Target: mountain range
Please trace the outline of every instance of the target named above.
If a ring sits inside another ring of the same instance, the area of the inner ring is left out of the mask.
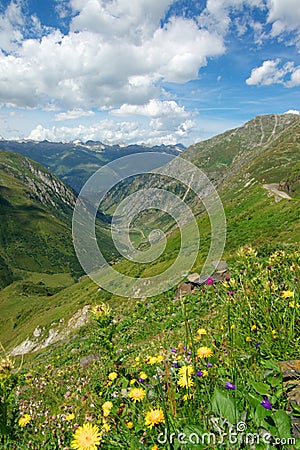
[[[47,331],[52,323],[68,318],[85,305],[99,300],[120,303],[120,298],[100,289],[86,277],[77,282],[82,273],[74,251],[72,242],[71,223],[76,194],[90,174],[103,164],[129,151],[141,152],[141,147],[130,148],[118,146],[114,149],[96,149],[101,143],[74,143],[70,144],[14,142],[1,140],[0,146],[0,171],[0,209],[1,217],[0,240],[0,260],[1,280],[0,303],[3,314],[1,321],[1,340],[10,347],[31,335],[37,326],[43,326]],[[242,245],[249,244],[255,245],[263,251],[268,246],[299,244],[300,230],[299,212],[300,200],[300,116],[293,114],[258,116],[241,127],[194,145],[185,150],[174,147],[160,147],[158,151],[166,151],[191,161],[205,172],[216,186],[223,203],[227,220],[227,242],[224,255],[229,261],[233,252]],[[142,248],[147,246],[149,232],[161,225],[167,232],[167,244],[164,254],[155,261],[148,264],[138,264],[122,259],[114,266],[120,272],[141,277],[151,276],[164,270],[175,260],[180,243],[180,232],[160,215],[150,214],[135,222],[132,239],[135,245]],[[210,244],[210,225],[208,217],[201,205],[195,203],[195,197],[186,197],[187,186],[179,190],[171,179],[163,186],[189,201],[197,217],[198,226],[201,231],[201,248],[193,269],[199,271]],[[103,215],[97,219],[97,237],[104,247],[107,259],[116,262],[119,258],[111,240],[109,220]],[[142,187],[144,180],[137,179],[122,191],[126,195]],[[112,212],[120,199],[119,195],[112,195],[107,201],[108,212]],[[147,186],[162,187],[163,181],[154,178]],[[64,181],[71,181],[73,189],[68,187]],[[55,173],[42,166],[41,161]]]

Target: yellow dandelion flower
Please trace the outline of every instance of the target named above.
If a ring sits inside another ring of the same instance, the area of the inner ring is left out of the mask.
[[[109,401],[105,402],[102,406],[102,408],[104,417],[107,417],[110,413],[113,406],[112,402]]]
[[[246,342],[251,342],[252,340],[252,338],[248,336],[247,338],[246,336]]]
[[[146,373],[142,371],[142,372],[139,373],[139,378],[145,380],[148,378],[147,374]]]
[[[183,400],[186,401],[192,398],[193,398],[193,394],[186,394],[183,396]]]
[[[108,376],[109,380],[114,381],[118,376],[119,375],[115,372],[111,372]]]
[[[138,401],[142,401],[144,398],[146,394],[146,392],[144,389],[140,388],[132,388],[128,394],[128,397],[132,399],[134,402]]]
[[[188,375],[186,376],[192,376],[190,375],[194,374],[194,368],[192,366],[188,365],[189,366],[183,366],[178,370],[180,371],[178,371],[180,375],[184,376]]]
[[[126,423],[126,425],[128,429],[132,429],[134,425],[133,422],[130,421]]]
[[[75,417],[74,413],[71,413],[67,415],[65,419],[67,421],[72,421]]]
[[[277,334],[277,331],[276,330],[272,330],[272,334],[275,335]]]
[[[100,445],[101,441],[102,434],[97,426],[90,423],[87,423],[82,426],[78,427],[73,436],[73,440],[71,444],[71,448],[78,450],[97,450],[97,446]]]
[[[136,362],[140,362],[140,357],[136,357],[135,360]]]
[[[209,348],[205,346],[204,347],[200,347],[197,351],[197,356],[200,358],[207,358],[213,355],[213,351]]]
[[[189,376],[185,375],[183,376],[181,376],[177,382],[180,387],[183,387],[188,388],[193,386],[194,384],[193,380]]]
[[[156,444],[150,449],[153,450],[159,450],[158,446]]]
[[[151,428],[155,425],[157,425],[165,422],[163,410],[161,408],[159,409],[152,409],[146,413],[145,420],[145,425]]]
[[[18,423],[20,427],[25,427],[31,420],[31,416],[29,414],[25,414],[19,419]]]
[[[204,369],[202,372],[202,377],[206,377],[208,374],[208,370]]]
[[[197,330],[197,334],[200,336],[208,334],[207,333],[207,331],[203,328],[201,328]]]
[[[294,292],[289,290],[285,291],[282,291],[280,295],[282,299],[283,298],[294,298]]]
[[[291,301],[290,303],[289,301],[289,307],[294,308],[295,308],[295,301]]]
[[[256,325],[252,325],[251,328],[252,331],[257,331],[257,329],[258,329]]]
[[[159,363],[163,361],[164,357],[162,355],[158,355],[157,358],[157,363]]]
[[[135,384],[135,383],[137,380],[136,379],[132,379],[130,382],[131,385]]]

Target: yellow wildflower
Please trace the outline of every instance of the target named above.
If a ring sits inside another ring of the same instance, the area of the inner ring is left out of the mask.
[[[246,342],[251,342],[252,340],[252,338],[248,336],[247,338],[246,336]]]
[[[159,409],[152,409],[146,413],[145,420],[145,425],[151,428],[155,425],[157,425],[165,422],[163,410],[161,408]]]
[[[187,375],[182,375],[177,382],[180,387],[183,387],[188,388],[193,386],[194,384],[194,383],[191,377],[186,374]]]
[[[65,419],[67,421],[72,421],[75,417],[76,416],[72,413],[71,413],[67,415]]]
[[[108,401],[106,402],[102,405],[102,408],[104,417],[107,417],[110,413],[111,410],[113,406],[112,402]]]
[[[132,379],[130,382],[131,386],[132,385],[137,381],[136,379]]]
[[[118,376],[119,375],[115,372],[111,372],[108,376],[109,380],[114,381]]]
[[[126,423],[126,425],[128,429],[132,429],[134,425],[133,426],[133,422],[130,421]]]
[[[139,373],[139,378],[145,380],[148,378],[147,374],[146,373],[142,371],[142,372]]]
[[[201,358],[205,358],[209,357],[213,355],[213,351],[209,348],[205,346],[204,347],[200,347],[197,351],[197,356]]]
[[[102,426],[102,430],[107,433],[108,432],[110,431],[111,427],[108,423],[104,423]]]
[[[193,396],[193,394],[186,394],[183,396],[183,400],[186,401],[192,398]]]
[[[197,335],[198,333],[201,337],[201,335],[206,335],[207,333],[207,331],[203,328],[201,328],[197,330]]]
[[[202,372],[202,377],[206,377],[208,374],[208,370],[204,369]]]
[[[146,394],[146,392],[144,389],[140,388],[132,388],[128,394],[129,399],[130,397],[136,404],[136,401],[142,401],[144,398]]]
[[[294,292],[289,290],[285,291],[282,291],[280,295],[283,298],[294,298]]]
[[[252,331],[257,331],[257,329],[258,329],[256,325],[252,325],[251,328]]]
[[[291,301],[290,303],[289,301],[289,305],[291,308],[295,308],[295,301]]]
[[[97,450],[97,446],[100,445],[102,435],[97,426],[90,423],[87,423],[82,426],[78,427],[73,436],[73,440],[71,444],[71,449],[82,450]]]
[[[31,420],[31,416],[29,414],[25,414],[19,419],[18,423],[20,427],[25,427]]]
[[[190,376],[194,374],[194,368],[192,366],[188,365],[189,366],[183,366],[178,370],[180,371],[178,371],[181,376]]]

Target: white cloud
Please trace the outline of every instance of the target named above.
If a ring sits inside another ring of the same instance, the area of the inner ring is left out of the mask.
[[[23,37],[22,31],[21,31],[24,21],[21,9],[21,5],[20,2],[11,2],[7,7],[3,14],[0,15],[0,47],[5,51],[11,51],[17,48],[18,44],[22,41]]]
[[[8,55],[0,52],[0,102],[22,107],[44,106],[49,103],[64,108],[104,108],[126,103],[139,105],[147,103],[151,98],[157,98],[161,92],[159,85],[160,81],[183,83],[197,78],[199,69],[207,64],[207,59],[225,52],[223,39],[212,32],[200,29],[194,21],[178,17],[172,19],[161,28],[160,22],[171,0],[143,0],[106,2],[98,0],[71,0],[72,7],[79,12],[73,19],[70,32],[65,36],[57,30],[51,32],[39,39],[25,39],[19,46],[17,52]]]
[[[180,106],[174,101],[163,101],[152,99],[147,104],[141,105],[123,104],[119,109],[111,111],[111,114],[117,116],[129,116],[140,115],[149,117],[153,118],[157,118],[163,116],[175,116],[181,118],[186,117],[190,114],[185,111],[185,108]]]
[[[293,114],[300,115],[300,112],[297,110],[289,110],[284,113],[285,114]]]
[[[275,60],[268,60],[264,61],[262,65],[253,69],[250,76],[245,82],[249,85],[264,85],[266,86],[274,84],[281,84],[287,87],[294,87],[300,84],[300,67],[295,67],[293,62],[288,62],[280,67],[281,61],[279,58]]]
[[[268,22],[273,23],[272,28],[272,35],[276,36],[285,31],[295,30],[299,31],[300,23],[300,5],[299,0],[266,0],[269,8]]]
[[[73,120],[76,119],[83,117],[90,117],[95,116],[95,112],[91,111],[85,111],[79,108],[75,109],[64,112],[59,113],[55,115],[54,120],[57,121]]]

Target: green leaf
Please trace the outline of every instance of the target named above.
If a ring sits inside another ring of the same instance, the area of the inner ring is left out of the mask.
[[[236,421],[238,416],[238,412],[236,408],[235,404],[233,400],[227,396],[224,395],[220,390],[216,389],[215,389],[211,404],[212,406],[212,411],[219,416],[225,419],[231,424],[235,424]]]
[[[274,413],[274,414],[273,418],[276,425],[278,436],[281,440],[283,438],[287,438],[291,437],[291,420],[290,418],[284,410],[279,410]]]
[[[254,420],[257,426],[261,426],[265,418],[271,414],[269,410],[265,409],[264,407],[259,404],[255,409]]]
[[[255,391],[261,395],[263,395],[263,396],[268,394],[270,389],[270,386],[265,383],[261,382],[254,382],[254,380],[251,384]]]

